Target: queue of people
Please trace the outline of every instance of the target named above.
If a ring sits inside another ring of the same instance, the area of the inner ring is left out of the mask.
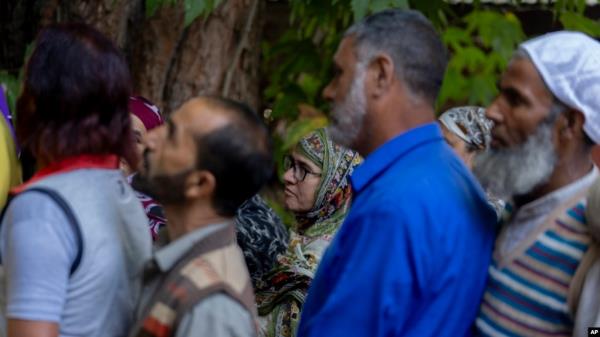
[[[455,107],[436,117],[435,104],[446,69],[448,53],[430,21],[413,10],[384,10],[357,22],[346,31],[334,57],[335,75],[322,93],[331,104],[331,126],[306,134],[284,158],[283,203],[297,220],[289,230],[258,193],[272,178],[274,162],[271,138],[262,118],[244,103],[221,97],[192,97],[166,118],[150,100],[133,94],[128,66],[113,42],[85,24],[58,24],[43,28],[26,65],[22,95],[18,98],[14,132],[6,104],[0,105],[0,206],[5,206],[0,223],[0,335],[9,337],[106,336],[302,336],[586,336],[588,327],[600,326],[600,180],[590,152],[600,137],[600,43],[582,33],[563,31],[550,33],[520,44],[502,76],[498,95],[489,107]],[[17,154],[22,149],[36,159],[35,174],[22,183]]]

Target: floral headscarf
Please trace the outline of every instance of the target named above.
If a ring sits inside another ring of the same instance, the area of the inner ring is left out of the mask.
[[[439,118],[440,122],[450,131],[474,148],[482,150],[487,149],[491,140],[491,130],[493,126],[493,122],[485,116],[485,108],[474,106],[464,106],[450,109],[442,114]]]
[[[260,336],[279,336],[283,337],[294,336],[300,319],[300,314],[308,289],[322,256],[344,219],[349,206],[352,193],[349,178],[353,170],[361,161],[360,155],[331,142],[327,129],[318,129],[301,140],[297,147],[298,152],[322,168],[321,181],[317,188],[314,206],[309,212],[295,215],[301,230],[297,233],[291,231],[290,242],[287,251],[278,257],[277,266],[257,284],[256,295],[261,324]]]
[[[338,218],[345,213],[347,203],[349,202],[351,194],[351,187],[349,178],[355,166],[360,163],[361,159],[358,153],[331,142],[327,129],[322,128],[313,132],[301,140],[297,147],[297,151],[322,169],[322,177],[316,191],[315,203],[312,209],[306,213],[296,214],[299,227],[304,229],[313,225],[314,223],[321,222],[334,218]]]

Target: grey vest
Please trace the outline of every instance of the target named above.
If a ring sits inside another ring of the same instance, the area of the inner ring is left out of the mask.
[[[81,169],[75,171],[53,175],[34,183],[31,187],[45,187],[54,190],[67,202],[78,221],[82,239],[81,262],[69,279],[65,304],[60,324],[60,334],[94,337],[109,336],[125,336],[133,321],[135,307],[141,291],[140,277],[143,265],[151,256],[151,241],[147,219],[139,201],[120,172],[116,170],[94,169]],[[2,284],[1,298],[5,296],[6,287]],[[31,209],[34,213],[36,205],[31,205]],[[1,226],[6,226],[7,216]],[[49,197],[47,202],[53,202]]]

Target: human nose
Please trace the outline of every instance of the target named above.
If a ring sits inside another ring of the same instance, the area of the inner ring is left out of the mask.
[[[158,143],[158,138],[157,136],[160,131],[161,127],[159,127],[148,132],[142,140],[142,143],[145,149],[154,150],[156,147]]]
[[[333,81],[332,79],[324,89],[323,88],[322,95],[323,99],[330,102],[334,100],[334,93],[335,91],[333,87]]]
[[[289,184],[291,185],[296,183],[296,181],[294,173],[294,169],[293,167],[289,167],[285,172],[283,176],[284,183]]]
[[[489,106],[486,110],[486,117],[494,122],[494,126],[495,125],[502,123],[503,119],[503,113],[502,115],[500,104],[501,106],[501,97],[497,97]]]

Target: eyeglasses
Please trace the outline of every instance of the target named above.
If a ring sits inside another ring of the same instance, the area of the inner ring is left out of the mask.
[[[321,173],[315,173],[306,168],[305,166],[297,162],[292,156],[288,155],[284,157],[283,165],[285,172],[292,168],[294,179],[298,182],[303,182],[308,174],[319,177],[321,176]]]

